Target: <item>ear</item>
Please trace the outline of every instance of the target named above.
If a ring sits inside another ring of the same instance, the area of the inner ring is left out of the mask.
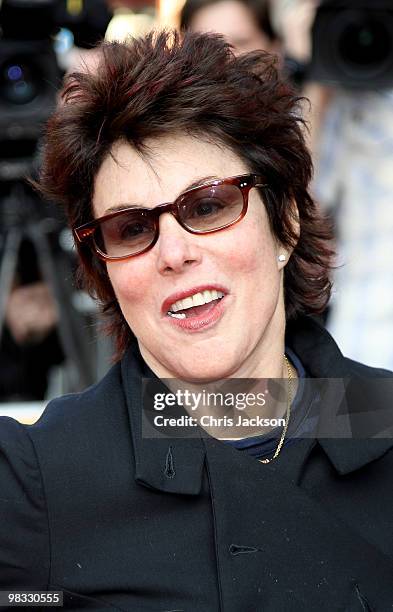
[[[293,198],[289,203],[290,209],[290,220],[292,233],[293,237],[293,241],[292,246],[286,246],[284,247],[281,243],[277,242],[276,253],[277,251],[277,264],[279,270],[283,269],[288,262],[297,243],[300,236],[300,228],[299,211],[296,202]]]

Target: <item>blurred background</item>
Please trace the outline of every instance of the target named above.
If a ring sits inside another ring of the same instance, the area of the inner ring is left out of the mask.
[[[337,257],[332,300],[323,318],[345,355],[373,366],[393,369],[393,7],[390,0],[0,0],[0,413],[33,423],[51,397],[85,388],[100,378],[111,365],[112,342],[100,330],[101,319],[91,298],[76,289],[73,278],[76,260],[72,238],[57,203],[43,203],[27,183],[26,177],[36,177],[40,162],[40,142],[44,124],[57,103],[57,94],[65,73],[73,70],[97,70],[97,53],[94,47],[101,39],[120,40],[163,26],[221,33],[233,46],[235,54],[260,49],[276,54],[280,71],[309,102],[302,103],[310,127],[306,135],[313,154],[315,173],[312,190],[319,204],[334,223]]]

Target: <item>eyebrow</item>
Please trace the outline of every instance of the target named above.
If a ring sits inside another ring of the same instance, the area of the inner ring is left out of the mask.
[[[221,180],[220,177],[213,175],[197,179],[184,188],[175,199],[175,200],[181,195],[186,192],[190,190],[204,185],[207,183],[218,180]],[[110,207],[105,211],[104,215],[126,209],[131,208],[147,208],[146,205],[137,203],[122,203],[117,205]]]

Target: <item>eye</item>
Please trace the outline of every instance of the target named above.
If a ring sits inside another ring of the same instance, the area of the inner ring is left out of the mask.
[[[187,218],[205,217],[217,214],[225,207],[225,204],[218,199],[210,197],[211,198],[205,198],[195,201],[191,204],[187,206]]]
[[[123,240],[135,238],[146,232],[150,229],[144,224],[139,221],[130,221],[119,225],[118,230],[118,235],[121,240]]]

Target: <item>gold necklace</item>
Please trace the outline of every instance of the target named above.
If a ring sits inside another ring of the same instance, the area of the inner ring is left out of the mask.
[[[271,458],[259,459],[260,462],[267,464],[276,459],[280,452],[283,445],[288,427],[289,422],[291,405],[292,399],[292,382],[293,378],[290,364],[288,358],[284,353],[284,361],[286,365],[287,369],[288,377],[288,394],[286,416],[285,423],[283,429],[279,442],[275,451]]]

